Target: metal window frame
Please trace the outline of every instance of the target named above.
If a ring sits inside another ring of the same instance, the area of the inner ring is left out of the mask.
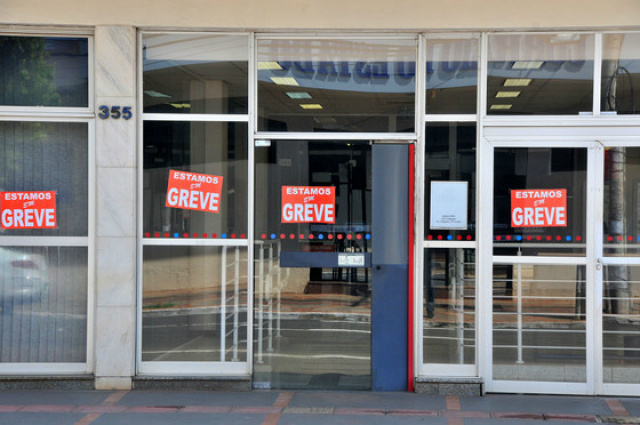
[[[478,308],[479,285],[478,272],[479,260],[477,255],[479,235],[479,206],[475,207],[476,236],[474,241],[441,241],[425,240],[425,220],[428,201],[424,195],[426,186],[424,170],[426,169],[426,127],[431,123],[476,123],[476,146],[481,134],[480,120],[481,114],[480,104],[481,100],[483,56],[482,48],[484,36],[479,33],[433,33],[422,35],[421,40],[419,67],[415,67],[420,76],[419,83],[420,110],[416,115],[419,119],[419,142],[418,162],[416,166],[416,224],[415,228],[416,252],[416,293],[414,311],[415,330],[414,344],[416,348],[415,367],[417,377],[479,377],[479,336],[480,312]],[[424,287],[424,251],[436,248],[457,248],[472,249],[476,251],[475,320],[475,360],[473,364],[445,364],[424,362],[424,322],[423,313]],[[461,40],[478,39],[478,77],[476,89],[476,114],[426,114],[426,81],[427,45],[430,40]],[[475,197],[477,204],[479,201],[480,181],[478,179]],[[480,172],[480,158],[476,153],[476,174]]]
[[[136,345],[135,362],[136,374],[142,376],[160,375],[165,376],[250,376],[252,367],[252,331],[253,291],[252,279],[253,273],[253,254],[252,250],[253,230],[252,196],[253,184],[253,172],[252,121],[250,117],[253,113],[252,102],[248,103],[249,110],[247,114],[186,114],[164,113],[146,113],[138,114],[137,155],[137,232],[136,313]],[[248,126],[248,173],[249,185],[247,194],[248,198],[247,237],[232,239],[190,239],[162,238],[145,238],[143,234],[143,190],[144,182],[143,125],[145,121],[202,122],[246,122]],[[166,247],[179,246],[206,247],[243,247],[247,249],[247,313],[247,360],[242,362],[230,362],[146,361],[142,361],[142,334],[143,274],[144,260],[143,251],[145,246],[162,246]],[[144,64],[141,52],[144,45],[144,36],[148,34],[195,35],[199,34],[227,36],[232,35],[246,38],[249,68],[248,81],[249,99],[251,99],[253,80],[253,33],[198,32],[149,31],[139,30],[137,35],[138,49],[137,74],[137,109],[143,111],[143,70]]]
[[[376,34],[366,33],[337,33],[327,34],[316,32],[311,34],[289,33],[280,33],[276,34],[264,33],[255,33],[254,53],[253,57],[254,71],[252,75],[252,80],[255,84],[254,91],[251,92],[254,115],[252,120],[254,128],[254,134],[255,139],[271,140],[275,139],[284,140],[394,140],[411,142],[417,139],[418,131],[401,133],[397,132],[287,132],[258,131],[258,95],[257,91],[258,71],[256,64],[258,63],[258,45],[261,40],[313,40],[322,41],[326,40],[363,41],[388,41],[401,40],[414,42],[415,56],[417,60],[419,56],[420,33],[380,33]],[[418,68],[420,64],[416,63],[416,84],[414,97],[415,107],[415,116],[420,116],[417,112],[420,98],[418,84],[419,77]]]
[[[484,288],[487,284],[485,276],[491,276],[493,260],[492,249],[491,199],[485,192],[493,183],[492,171],[486,167],[486,158],[493,153],[491,143],[510,143],[516,135],[520,146],[541,146],[552,139],[570,143],[616,138],[612,143],[626,143],[630,146],[640,146],[637,116],[609,116],[600,114],[600,88],[603,33],[625,33],[634,31],[515,31],[507,34],[547,34],[570,33],[590,34],[594,36],[593,115],[577,116],[487,116],[488,38],[500,32],[433,33],[421,32],[412,33],[384,32],[373,34],[366,32],[263,32],[259,33],[219,32],[198,32],[208,34],[232,35],[247,34],[249,47],[249,97],[248,114],[219,115],[139,114],[138,139],[142,140],[142,122],[146,120],[208,121],[215,122],[247,122],[249,130],[248,139],[248,226],[247,239],[231,241],[208,241],[202,246],[244,246],[245,240],[249,258],[249,311],[253,311],[253,262],[255,173],[254,168],[256,140],[394,140],[410,143],[415,141],[419,149],[416,156],[415,225],[415,271],[416,281],[414,343],[415,350],[414,363],[415,376],[431,376],[430,369],[439,371],[432,376],[478,376],[488,380],[492,372],[491,310],[492,300]],[[344,133],[274,132],[257,131],[257,51],[258,41],[266,39],[365,40],[416,40],[417,49],[415,107],[415,133]],[[483,340],[482,344],[476,343],[476,362],[473,370],[464,367],[442,368],[425,367],[422,363],[422,293],[423,251],[429,248],[463,248],[476,249],[476,341]],[[476,239],[472,241],[424,241],[425,202],[424,198],[425,126],[431,122],[453,122],[476,122],[477,137],[476,171],[478,175],[476,199]],[[426,44],[431,39],[464,39],[479,38],[477,105],[476,114],[426,114],[424,101],[426,94]],[[142,246],[163,245],[156,240],[142,238],[141,194],[138,194],[138,339],[141,334],[141,324]],[[581,392],[583,384],[578,386],[562,383],[559,390],[546,383],[516,383],[509,391],[517,387],[524,391],[556,391]],[[251,374],[253,366],[253,326],[248,325],[246,374]],[[605,384],[590,391],[599,393],[610,391],[622,394],[615,384]],[[138,108],[142,106],[142,65],[140,61],[138,68]],[[189,31],[176,32],[141,29],[139,34],[158,33],[167,34],[194,33]],[[194,241],[169,241],[167,245],[194,245]],[[138,340],[135,365],[140,365],[141,348]],[[138,174],[140,186],[142,179],[142,164],[139,158]],[[591,368],[598,373],[597,360]],[[591,228],[593,238],[597,238],[597,232]],[[612,264],[620,260],[604,259]],[[156,373],[168,373],[162,367]],[[592,258],[598,253],[589,253]]]
[[[0,236],[0,246],[69,247],[87,248],[87,305],[85,362],[58,362],[54,363],[38,362],[0,363],[0,375],[69,375],[78,374],[87,375],[93,373],[95,366],[95,313],[96,255],[96,190],[96,163],[94,99],[95,95],[95,52],[93,32],[87,29],[53,29],[45,28],[37,29],[29,28],[15,28],[9,31],[0,30],[0,36],[11,35],[29,37],[49,37],[86,38],[88,45],[88,107],[54,107],[4,106],[0,107],[0,122],[43,122],[66,123],[86,123],[86,129],[88,185],[87,208],[88,217],[87,236]]]
[[[52,106],[24,106],[0,105],[0,116],[4,117],[25,118],[36,121],[36,117],[65,119],[74,117],[79,118],[89,119],[94,117],[95,103],[95,67],[94,63],[95,51],[93,36],[93,32],[86,29],[67,30],[61,29],[40,29],[26,28],[22,31],[13,29],[11,30],[4,30],[0,28],[0,36],[15,36],[37,38],[55,37],[58,38],[86,38],[88,42],[88,50],[87,54],[88,62],[88,98],[86,107]]]
[[[504,392],[514,388],[527,388],[527,392],[578,394],[595,394],[595,378],[594,373],[598,355],[595,351],[595,337],[594,324],[596,320],[588,320],[594,317],[595,303],[594,289],[595,283],[595,267],[586,267],[587,295],[586,310],[585,383],[551,382],[537,382],[498,380],[493,379],[493,336],[492,287],[493,275],[492,270],[493,264],[515,264],[584,265],[595,264],[595,240],[596,236],[595,221],[596,209],[595,188],[596,182],[595,172],[597,165],[596,151],[599,147],[598,143],[587,139],[571,137],[567,129],[567,137],[541,138],[533,138],[523,143],[522,138],[516,135],[512,137],[483,139],[483,159],[485,166],[483,173],[486,179],[482,195],[484,205],[483,223],[486,233],[481,243],[485,269],[484,274],[480,276],[481,298],[484,313],[482,317],[483,322],[484,356],[483,362],[484,371],[485,391],[490,392],[495,391]],[[524,257],[492,256],[492,252],[493,180],[494,149],[501,147],[517,147],[574,148],[587,149],[587,217],[586,240],[589,241],[584,256],[576,257]]]

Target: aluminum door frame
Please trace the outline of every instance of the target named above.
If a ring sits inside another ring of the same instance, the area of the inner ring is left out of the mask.
[[[602,235],[597,234],[602,222],[602,207],[596,209],[596,200],[598,192],[602,195],[602,185],[597,183],[597,176],[602,174],[603,162],[597,158],[602,158],[604,149],[601,144],[588,137],[573,138],[565,137],[523,137],[515,136],[482,137],[479,150],[482,167],[479,171],[479,229],[478,268],[479,305],[478,324],[480,345],[478,362],[481,375],[484,379],[484,392],[579,394],[586,395],[596,393],[596,364],[602,364],[602,353],[597,351],[597,328],[601,314],[597,309],[595,294],[601,293],[602,271],[596,268],[597,246],[602,246]],[[492,306],[493,264],[508,262],[512,264],[516,263],[525,264],[583,265],[586,269],[586,383],[517,381],[501,381],[493,379],[493,310]],[[494,149],[503,147],[514,148],[587,148],[587,188],[586,249],[584,257],[525,257],[493,256],[493,191]]]

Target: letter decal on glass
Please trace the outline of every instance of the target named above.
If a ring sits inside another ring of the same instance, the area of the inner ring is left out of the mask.
[[[223,181],[223,177],[189,172],[184,171],[170,170],[169,175],[166,204],[167,207],[202,211],[208,212],[219,213],[221,193]]]
[[[522,190],[511,190],[511,227],[563,227],[567,226],[566,193],[566,189],[522,189]]]
[[[305,186],[282,186],[281,219],[282,223],[335,223],[335,187]]]
[[[56,204],[56,193],[53,191],[34,191],[32,192],[0,192],[0,228],[5,229],[54,229],[57,227]]]

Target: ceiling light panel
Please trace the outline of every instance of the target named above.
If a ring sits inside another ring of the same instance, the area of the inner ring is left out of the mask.
[[[504,83],[504,87],[524,87],[529,86],[530,82],[531,83],[532,79],[524,78],[507,78]]]
[[[258,70],[282,70],[282,68],[278,62],[258,62]]]
[[[518,97],[521,93],[520,91],[498,91],[495,97],[498,98],[514,98]]]
[[[278,85],[299,86],[299,84],[294,77],[270,77],[271,81]]]
[[[508,104],[494,104],[496,105],[491,105],[490,109],[493,110],[510,110],[512,107],[512,105]]]
[[[512,66],[513,71],[514,70],[521,70],[540,69],[544,63],[544,61],[516,61]]]
[[[291,98],[294,99],[308,99],[312,98],[312,97],[309,93],[305,92],[286,92],[286,95]]]

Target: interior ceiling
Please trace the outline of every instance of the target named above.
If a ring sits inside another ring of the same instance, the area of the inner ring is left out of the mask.
[[[261,76],[258,85],[260,112],[275,117],[311,116],[321,123],[323,118],[347,115],[356,116],[360,114],[371,116],[399,115],[410,116],[414,114],[414,92],[406,90],[382,90],[384,85],[394,84],[392,77],[378,81],[374,79],[361,85],[328,80],[307,82],[297,77],[298,86],[273,84],[267,76]],[[589,113],[592,109],[593,84],[592,79],[593,61],[584,61],[581,69],[570,73],[557,62],[553,64],[554,69],[542,69],[532,72],[490,71],[487,93],[489,114],[541,114],[576,115],[582,112]],[[247,62],[218,62],[214,63],[180,64],[144,73],[145,111],[197,112],[194,104],[203,101],[205,90],[192,90],[196,83],[221,80],[225,82],[225,93],[208,90],[208,98],[229,97],[233,109],[229,111],[222,106],[226,101],[218,102],[219,111],[209,111],[205,113],[247,113],[248,94],[247,89],[248,69]],[[427,91],[428,113],[475,113],[476,94],[475,77],[467,78],[451,75],[452,79],[458,78],[458,84],[449,86],[443,85]],[[639,74],[621,74],[615,86],[621,107],[630,102],[627,98],[640,88]],[[505,87],[505,81],[510,78],[524,78],[531,79],[529,85],[518,87]],[[306,93],[309,98],[297,99],[287,96],[288,92]],[[318,110],[304,110],[302,104],[317,104],[323,108]],[[516,97],[498,98],[498,92],[512,92]],[[500,105],[511,105],[509,109],[491,110],[493,104]],[[413,80],[409,86],[413,90]],[[509,65],[514,62],[502,62]]]

